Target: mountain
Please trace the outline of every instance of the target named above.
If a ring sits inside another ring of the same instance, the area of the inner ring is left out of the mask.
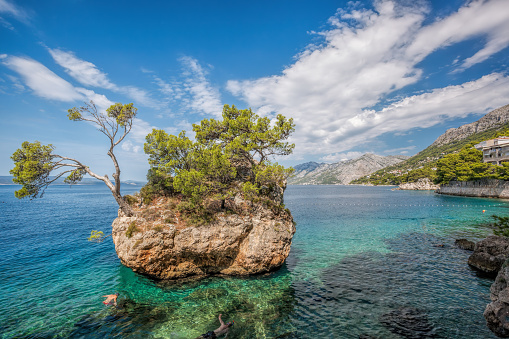
[[[505,124],[509,122],[509,104],[504,106],[490,112],[475,122],[461,126],[457,128],[452,128],[448,130],[434,141],[430,147],[438,147],[442,146],[466,139],[470,136],[494,129],[497,129]]]
[[[295,172],[288,181],[289,185],[296,184],[348,184],[353,180],[374,172],[380,169],[400,162],[408,158],[407,156],[388,156],[384,157],[373,154],[367,153],[358,158],[350,160],[330,164],[310,162],[294,166]]]
[[[427,148],[406,160],[395,165],[379,170],[368,176],[357,179],[353,183],[392,184],[398,184],[406,182],[414,182],[421,178],[427,177],[433,179],[435,172],[435,165],[438,159],[445,155],[459,151],[464,147],[470,144],[476,144],[482,141],[494,138],[501,135],[509,136],[509,105],[505,105],[490,112],[475,122],[450,129],[440,136]]]

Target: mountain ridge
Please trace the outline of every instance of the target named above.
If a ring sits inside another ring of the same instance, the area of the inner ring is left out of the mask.
[[[348,184],[352,181],[363,176],[368,175],[380,169],[400,162],[408,158],[407,156],[381,156],[370,153],[367,153],[357,158],[338,162],[330,164],[324,163],[309,162],[294,166],[295,172],[288,180],[289,185],[298,185],[343,184]]]

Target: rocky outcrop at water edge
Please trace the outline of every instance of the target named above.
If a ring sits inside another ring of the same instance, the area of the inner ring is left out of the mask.
[[[160,198],[148,207],[135,209],[136,217],[127,217],[119,213],[119,217],[114,220],[112,236],[117,254],[123,264],[136,272],[160,279],[176,279],[190,277],[203,277],[209,275],[248,275],[272,271],[280,267],[288,256],[292,238],[295,232],[295,226],[290,213],[286,210],[275,211],[261,205],[252,206],[249,202],[243,200],[240,194],[230,202],[240,211],[243,207],[250,212],[243,213],[218,213],[213,221],[208,224],[199,226],[188,225],[182,222],[179,214],[166,198]]]
[[[428,178],[421,178],[416,182],[408,183],[404,183],[400,185],[399,185],[398,189],[401,190],[437,190],[439,187],[439,185],[433,184],[433,182]]]
[[[456,240],[455,241],[455,245],[460,248],[466,250],[470,251],[474,251],[475,247],[475,242],[467,240],[468,239],[458,239]]]
[[[468,260],[468,264],[474,268],[490,275],[495,275],[499,271],[503,264],[509,257],[509,238],[492,235],[476,243],[474,251]]]
[[[484,312],[484,316],[487,322],[488,328],[495,334],[500,337],[507,338],[509,337],[509,288],[508,284],[509,278],[509,261],[506,261],[503,265],[490,289],[490,298],[492,302],[488,304]]]

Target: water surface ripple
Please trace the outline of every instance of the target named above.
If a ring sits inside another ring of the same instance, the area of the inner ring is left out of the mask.
[[[237,322],[228,338],[357,338],[361,336],[376,338],[496,338],[486,327],[482,313],[489,300],[490,280],[479,276],[465,264],[469,253],[454,247],[454,239],[464,237],[476,241],[490,232],[480,224],[487,222],[492,214],[507,215],[509,204],[503,200],[441,196],[431,192],[393,191],[386,187],[330,186],[290,186],[285,193],[285,202],[292,212],[297,223],[297,230],[287,262],[275,273],[246,278],[210,278],[195,282],[158,282],[136,274],[121,265],[110,239],[100,244],[87,243],[86,239],[92,229],[101,230],[108,234],[116,214],[115,202],[106,187],[98,186],[56,186],[49,189],[43,199],[21,202],[13,197],[15,186],[0,186],[0,259],[0,338],[193,338],[218,326],[217,315],[221,312],[226,320],[233,319]],[[118,309],[103,306],[101,295],[116,292],[122,294]],[[124,194],[133,192],[139,188],[126,186]]]

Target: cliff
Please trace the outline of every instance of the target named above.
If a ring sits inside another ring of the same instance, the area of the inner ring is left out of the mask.
[[[215,214],[212,221],[207,224],[199,226],[193,225],[186,221],[176,208],[178,198],[159,197],[148,206],[139,207],[141,200],[134,201],[135,217],[126,217],[119,210],[119,215],[112,224],[112,235],[117,254],[123,264],[136,272],[160,279],[177,279],[189,277],[202,277],[210,275],[248,275],[272,271],[280,267],[288,256],[292,238],[296,230],[289,210],[269,208],[261,204],[255,204],[245,201],[239,193],[228,205],[228,209]],[[282,202],[282,190],[279,198]]]
[[[448,129],[445,133],[440,136],[433,142],[431,146],[435,146],[437,147],[449,144],[461,140],[465,139],[470,136],[475,134],[484,132],[501,126],[509,122],[509,105],[505,105],[488,113],[477,121],[455,128]]]
[[[320,164],[315,162],[302,164],[294,167],[296,171],[292,177],[288,180],[289,184],[348,184],[353,180],[372,173],[380,169],[401,162],[409,157],[403,156],[387,156],[385,157],[373,154],[367,153],[358,158],[350,160],[329,164],[324,163]]]

